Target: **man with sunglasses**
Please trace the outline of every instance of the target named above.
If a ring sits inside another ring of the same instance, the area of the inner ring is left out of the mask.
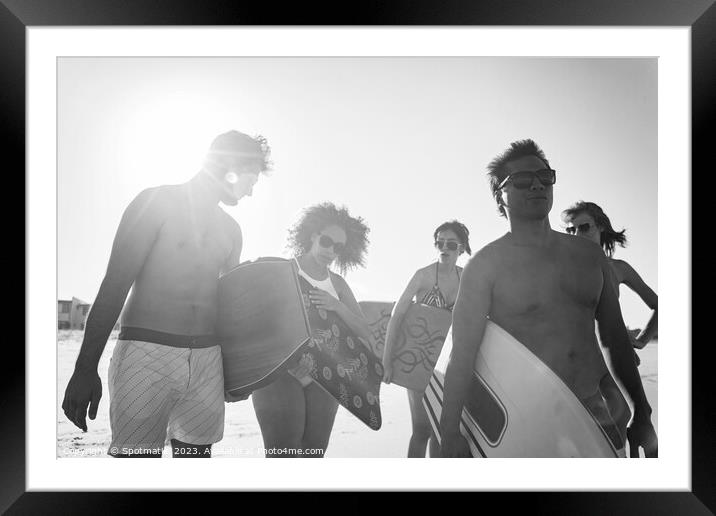
[[[487,318],[506,330],[549,366],[583,402],[603,427],[616,428],[599,388],[601,381],[608,371],[593,328],[596,318],[602,342],[611,348],[615,373],[626,389],[633,402],[634,416],[627,433],[631,457],[638,457],[638,448],[642,447],[647,457],[657,457],[657,437],[650,419],[651,411],[634,361],[629,338],[621,314],[615,290],[609,279],[609,266],[600,247],[583,239],[576,239],[551,229],[548,216],[552,206],[556,173],[550,166],[542,150],[531,139],[514,142],[488,165],[490,184],[500,215],[506,217],[510,225],[510,232],[481,249],[465,266],[453,314],[453,349],[446,372],[443,408],[441,419],[442,453],[444,457],[469,456],[469,447],[459,431],[459,420],[466,395],[476,354],[482,340]],[[611,432],[612,441],[623,454],[624,436]]]
[[[112,355],[108,375],[112,440],[108,453],[116,457],[161,457],[166,437],[171,439],[174,457],[210,457],[212,445],[223,437],[225,395],[220,347],[215,336],[219,276],[239,264],[242,247],[241,230],[235,220],[219,207],[220,202],[234,207],[243,196],[250,195],[260,173],[268,170],[270,150],[264,137],[251,137],[237,131],[231,131],[214,138],[202,169],[184,184],[160,186],[143,190],[126,208],[116,233],[106,273],[88,317],[82,345],[62,405],[65,415],[80,429],[87,431],[86,418],[95,419],[102,392],[102,383],[97,371],[99,361],[113,326],[122,312],[120,333]],[[130,287],[132,292],[125,306]]]

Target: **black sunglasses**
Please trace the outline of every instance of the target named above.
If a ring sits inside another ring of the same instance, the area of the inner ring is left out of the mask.
[[[591,224],[587,222],[588,223],[584,223],[577,226],[571,226],[566,228],[566,232],[569,234],[582,233],[586,233],[590,231],[591,225]]]
[[[529,188],[536,177],[543,186],[550,186],[556,184],[556,171],[548,168],[535,171],[518,171],[508,175],[499,185],[498,189],[503,188],[510,181],[516,189],[524,189]]]
[[[332,247],[335,254],[341,254],[345,249],[345,244],[340,242],[336,242],[330,237],[326,235],[320,235],[319,244],[324,248],[330,248]]]
[[[458,249],[459,245],[458,243],[454,241],[436,240],[434,246],[440,250],[443,250],[443,248],[446,248],[451,251],[455,251]]]

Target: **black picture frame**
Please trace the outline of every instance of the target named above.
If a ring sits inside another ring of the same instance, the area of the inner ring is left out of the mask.
[[[34,26],[200,25],[391,25],[644,26],[687,26],[691,28],[692,132],[692,162],[694,171],[700,163],[705,171],[710,148],[706,133],[716,108],[716,7],[713,0],[569,0],[492,0],[480,2],[447,0],[438,3],[426,1],[362,2],[347,9],[338,2],[325,5],[297,3],[276,8],[276,4],[240,2],[224,0],[0,0],[0,107],[5,121],[1,128],[12,170],[25,170],[25,29]],[[714,408],[709,381],[708,345],[692,347],[692,488],[691,492],[477,493],[482,503],[499,503],[502,512],[521,507],[538,514],[712,514],[716,509],[716,450]],[[148,497],[158,499],[164,509],[177,505],[190,512],[193,505],[205,508],[205,502],[189,493],[167,493],[141,496],[125,493],[82,493],[26,492],[25,360],[22,347],[7,345],[5,361],[16,365],[0,374],[2,415],[0,422],[3,445],[0,509],[14,515],[49,511],[62,514],[143,512]],[[347,508],[359,503],[359,493],[346,493],[340,504]],[[242,508],[253,502],[245,493]],[[212,493],[212,506],[222,502]],[[414,498],[421,505],[425,497]],[[686,342],[669,345],[691,345]]]

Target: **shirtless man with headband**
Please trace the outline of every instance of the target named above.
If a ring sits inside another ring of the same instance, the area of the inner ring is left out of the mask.
[[[218,206],[219,202],[234,207],[243,196],[250,195],[260,173],[268,171],[270,150],[265,139],[231,131],[215,137],[202,169],[186,183],[154,187],[142,191],[125,210],[115,237],[106,273],[87,320],[83,342],[61,406],[68,419],[85,432],[89,405],[89,419],[95,419],[102,392],[102,382],[96,370],[111,330],[122,312],[120,334],[112,355],[108,375],[112,440],[108,453],[116,457],[160,457],[167,437],[171,439],[174,457],[210,457],[212,444],[223,438],[225,400],[221,352],[214,335],[217,316],[217,293],[219,276],[239,264],[242,247],[242,235],[238,223]],[[123,311],[123,305],[132,286],[132,292]]]
[[[551,229],[548,216],[552,206],[556,172],[552,170],[542,150],[531,139],[515,142],[488,165],[492,191],[501,215],[507,217],[511,231],[481,249],[466,265],[453,311],[453,349],[446,372],[443,408],[440,424],[443,457],[469,456],[469,448],[458,426],[476,354],[481,343],[488,318],[511,334],[550,367],[569,387],[606,430],[622,456],[624,452],[624,438],[619,434],[600,390],[600,383],[608,371],[596,337],[594,323],[596,318],[601,339],[611,349],[614,371],[625,387],[634,405],[634,415],[627,433],[631,456],[638,456],[638,448],[642,447],[647,457],[657,457],[657,437],[650,419],[651,413],[636,366],[629,337],[623,321],[607,260],[599,246],[584,239],[575,239]]]

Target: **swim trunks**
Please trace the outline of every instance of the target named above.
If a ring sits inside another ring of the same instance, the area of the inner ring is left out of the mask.
[[[150,449],[162,449],[171,438],[190,444],[212,444],[222,440],[224,424],[224,385],[221,350],[209,337],[185,337],[163,334],[164,342],[193,345],[198,347],[181,347],[125,338],[133,333],[122,330],[114,349],[109,368],[110,421],[112,436],[109,455],[137,453]]]
[[[599,390],[596,393],[581,400],[583,404],[601,427],[607,437],[611,442],[619,457],[626,457],[625,444],[617,424],[609,411],[606,401]]]

